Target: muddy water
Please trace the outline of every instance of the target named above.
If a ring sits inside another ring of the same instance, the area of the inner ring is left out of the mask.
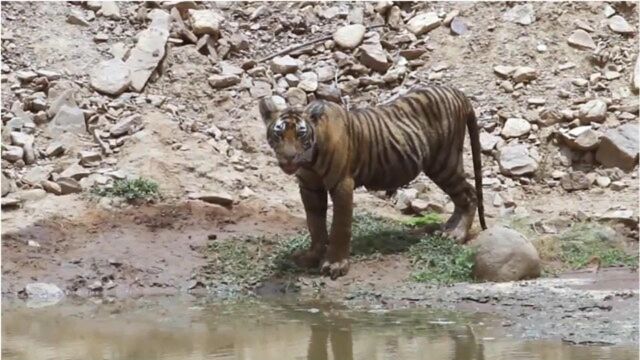
[[[635,346],[597,347],[574,346],[557,341],[539,341],[523,340],[516,334],[510,333],[508,323],[487,316],[417,310],[382,311],[350,311],[328,303],[312,302],[301,303],[280,301],[276,302],[210,303],[200,299],[146,298],[126,300],[75,303],[68,301],[53,306],[33,308],[22,303],[2,304],[2,359],[53,359],[265,359],[450,359],[455,360],[478,359],[532,359],[577,360],[598,359],[635,360],[639,357]]]

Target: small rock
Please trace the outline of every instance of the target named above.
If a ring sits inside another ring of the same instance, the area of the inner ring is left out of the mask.
[[[531,175],[537,170],[538,166],[537,162],[530,156],[527,146],[523,144],[509,144],[501,148],[499,152],[498,160],[501,173],[508,176],[516,176]]]
[[[65,177],[71,178],[77,180],[79,180],[91,174],[91,172],[78,164],[73,164],[68,167],[61,173],[60,172],[60,177],[66,178]]]
[[[38,184],[48,179],[50,174],[50,169],[43,166],[35,166],[26,172],[22,178],[22,181],[34,185]]]
[[[320,66],[322,67],[318,67],[315,71],[317,73],[318,81],[321,82],[328,82],[333,80],[336,74],[336,70],[333,67],[329,66]],[[288,78],[287,80],[291,86],[297,86],[297,82],[296,84],[292,84]],[[293,74],[288,74],[288,76],[291,75],[293,76]]]
[[[530,3],[520,5],[516,5],[503,14],[502,21],[513,22],[522,25],[529,25],[536,21],[533,5]]]
[[[393,5],[393,1],[384,0],[382,1],[378,1],[374,7],[374,11],[382,15],[384,15],[391,9]]]
[[[56,302],[60,300],[64,297],[64,292],[57,286],[53,284],[47,283],[30,283],[25,286],[25,288],[21,291],[21,295],[29,299],[36,300],[41,300],[48,301],[52,300]]]
[[[272,93],[271,86],[268,82],[264,81],[253,81],[253,85],[250,89],[250,93],[252,97],[258,99],[267,96],[271,96]]]
[[[551,176],[553,179],[558,180],[565,176],[566,174],[566,173],[560,170],[554,170],[553,172],[552,170]]]
[[[38,76],[36,72],[30,71],[17,71],[15,74],[17,79],[21,82],[26,83],[26,82],[30,82],[35,79]]]
[[[519,137],[525,135],[529,133],[531,129],[531,124],[525,120],[520,118],[509,118],[505,123],[503,128],[501,132],[501,135],[506,138],[510,138]]]
[[[570,134],[563,136],[564,141],[570,147],[575,150],[582,151],[589,151],[593,150],[597,148],[600,142],[601,133],[590,128],[590,126],[585,126],[587,129],[576,136],[569,136]]]
[[[74,193],[78,193],[82,192],[82,188],[79,182],[72,178],[65,177],[61,177],[56,180],[56,184],[60,187],[60,195],[64,195]]]
[[[388,69],[390,65],[387,59],[387,56],[380,42],[380,38],[378,33],[374,33],[374,35],[367,39],[360,48],[361,49],[360,62],[364,65],[376,71],[380,72],[384,72]]]
[[[576,171],[565,175],[560,179],[560,183],[563,189],[567,191],[584,190],[589,189],[591,183],[587,177],[586,174],[580,171]]]
[[[530,105],[539,106],[544,105],[546,102],[546,100],[547,99],[534,97],[535,98],[531,98],[527,99],[527,103]]]
[[[333,34],[333,39],[337,45],[343,48],[348,49],[353,49],[362,43],[366,30],[366,26],[359,24],[350,25],[344,26],[336,30]]]
[[[493,227],[481,232],[472,244],[476,251],[473,269],[473,274],[476,279],[486,281],[514,281],[539,277],[541,270],[540,258],[536,249],[524,236],[516,231],[506,227]]]
[[[494,135],[483,132],[481,132],[479,136],[481,148],[481,151],[490,153],[496,146],[500,139],[499,137]]]
[[[347,21],[352,24],[363,24],[364,22],[364,11],[362,7],[356,7],[352,9],[351,10],[347,16]]]
[[[34,201],[40,200],[46,196],[46,192],[42,189],[34,188],[36,189],[22,190],[18,191],[14,194],[11,195],[14,196],[20,200],[21,202]]]
[[[50,81],[58,80],[61,76],[59,72],[43,69],[39,69],[41,70],[36,70],[36,72],[38,75],[39,76],[45,77]]]
[[[600,187],[604,188],[608,187],[611,183],[611,179],[609,177],[605,176],[600,176],[596,177],[596,184]]]
[[[225,88],[240,83],[241,79],[235,75],[211,75],[208,79],[210,86],[217,89]]]
[[[307,97],[306,92],[301,89],[296,87],[292,87],[287,90],[287,91],[286,95],[287,101],[291,107],[303,106],[307,104]]]
[[[85,119],[83,111],[80,108],[63,105],[49,124],[49,129],[55,133],[68,132],[76,134],[82,133],[86,131]]]
[[[428,12],[424,13],[419,13],[409,20],[407,24],[407,29],[414,34],[418,36],[427,33],[432,30],[440,26],[441,22],[436,12]]]
[[[130,133],[137,127],[141,125],[142,121],[142,116],[135,114],[124,119],[111,126],[109,130],[112,137],[118,137]]]
[[[622,34],[632,34],[636,32],[636,29],[629,24],[623,17],[619,15],[615,15],[608,20],[608,24],[610,29],[614,32]]]
[[[234,201],[233,197],[228,194],[224,193],[197,193],[191,194],[189,196],[190,199],[195,199],[203,201],[209,203],[220,205],[226,207],[231,207]]]
[[[104,17],[116,20],[120,19],[120,13],[118,5],[115,1],[101,1],[101,7],[99,11],[100,15],[104,16]]]
[[[602,136],[600,144],[596,153],[596,160],[605,167],[617,167],[626,171],[631,171],[638,162],[639,156],[639,128],[637,123],[628,123],[613,129],[609,130]]]
[[[74,25],[85,26],[89,26],[90,24],[89,23],[81,12],[76,10],[72,10],[70,14],[67,17],[67,22]]]
[[[418,194],[418,190],[411,188],[406,189],[399,189],[396,194],[396,208],[402,212],[406,212],[411,209],[411,202],[417,199]]]
[[[466,24],[461,18],[457,17],[452,20],[452,21],[450,25],[451,33],[455,35],[463,35],[468,32],[468,28]]]
[[[101,281],[98,280],[87,286],[87,287],[90,291],[95,292],[99,292],[103,291],[103,286]]]
[[[429,208],[430,203],[426,201],[421,199],[415,199],[410,202],[410,206],[412,211],[417,214],[420,214],[426,212]]]
[[[317,99],[321,99],[334,102],[340,104],[342,103],[341,97],[341,93],[340,89],[334,86],[320,83],[316,92]]]
[[[12,131],[10,134],[11,141],[13,145],[23,147],[27,145],[33,145],[34,140],[34,136],[26,133]]]
[[[595,30],[594,28],[584,21],[580,19],[578,19],[574,21],[574,25],[578,28],[589,32],[594,32]]]
[[[293,73],[297,71],[299,66],[299,62],[291,57],[292,56],[286,55],[288,56],[274,58],[271,63],[271,70],[275,73],[280,74],[284,74]]]
[[[605,71],[604,75],[605,79],[610,81],[619,78],[621,75],[622,74],[616,71]]]
[[[516,68],[512,75],[513,80],[517,83],[528,82],[536,79],[538,75],[536,69],[530,67],[522,66],[524,67],[520,67]]]
[[[638,229],[638,217],[634,215],[633,210],[610,209],[599,215],[598,218],[601,221],[612,222],[617,222],[622,223],[628,226],[633,229]]]
[[[99,63],[90,75],[90,82],[92,87],[97,91],[108,95],[117,96],[124,92],[129,87],[131,80],[129,66],[117,57],[109,60]]]
[[[80,160],[80,164],[84,166],[90,166],[101,161],[102,157],[100,153],[95,151],[80,151],[79,154]]]
[[[404,22],[402,17],[402,13],[401,9],[397,6],[393,6],[391,9],[387,18],[387,23],[390,28],[395,30],[399,30],[404,26]]]
[[[219,32],[220,26],[224,20],[224,16],[215,10],[209,9],[198,10],[196,9],[189,9],[188,11],[189,17],[191,21],[192,30],[195,35],[202,35],[207,34],[212,35],[216,35],[216,37]]]
[[[101,33],[96,34],[93,39],[95,41],[93,42],[100,43],[105,42],[109,40],[109,35],[105,33],[99,32]]]
[[[558,123],[562,122],[564,116],[560,112],[554,109],[542,109],[539,114],[538,124],[542,126],[551,126]]]
[[[579,78],[571,80],[573,85],[580,87],[584,87],[588,85],[589,81],[585,79]]]
[[[460,13],[460,11],[456,9],[455,9],[447,13],[447,14],[443,20],[443,25],[446,26],[450,26],[450,25],[454,18],[458,16]]]
[[[615,181],[611,183],[611,189],[615,191],[619,191],[622,190],[627,187],[627,186],[628,185],[621,181]]]
[[[18,146],[7,146],[3,148],[2,154],[2,158],[11,162],[15,162],[19,160],[22,160],[24,155],[24,151],[22,147]]]
[[[47,180],[44,180],[40,182],[40,183],[44,190],[50,193],[52,193],[56,195],[61,195],[62,193],[62,189],[60,185],[59,185],[55,182]]]
[[[604,15],[608,18],[612,16],[616,13],[615,9],[608,4],[605,4],[604,7]]]
[[[151,76],[156,70],[160,61],[164,58],[166,50],[166,45],[169,36],[170,22],[170,15],[164,11],[159,9],[154,9],[149,12],[147,16],[151,21],[148,28],[137,34],[137,42],[134,48],[130,50],[130,54],[126,61],[127,66],[130,71],[131,87],[134,91],[141,92],[144,87]]]
[[[588,33],[582,29],[578,29],[573,32],[572,33],[567,40],[568,43],[573,46],[580,49],[585,49],[596,50],[596,44]]]
[[[305,72],[300,75],[300,81],[298,85],[299,88],[307,92],[315,92],[318,87],[318,76],[313,72]]]
[[[9,193],[10,193],[12,188],[11,183],[11,181],[2,173],[0,182],[1,188],[1,196],[3,197]]]
[[[602,100],[598,99],[594,99],[582,105],[579,109],[578,116],[582,124],[589,124],[592,122],[602,123],[606,120],[607,104]]]
[[[62,142],[54,141],[49,145],[45,151],[45,156],[50,157],[57,156],[63,154],[65,150],[65,146]]]
[[[64,105],[74,108],[78,106],[74,98],[74,89],[68,89],[56,96],[52,95],[52,90],[50,90],[49,95],[54,98],[50,105],[48,111],[47,109],[47,114],[49,117],[53,117],[57,115],[57,114]]]

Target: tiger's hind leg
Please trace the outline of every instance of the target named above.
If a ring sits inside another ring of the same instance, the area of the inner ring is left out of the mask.
[[[453,214],[444,225],[442,230],[450,237],[459,242],[464,242],[472,225],[477,206],[477,200],[473,186],[468,183],[464,177],[464,173],[461,168],[456,173],[455,175],[443,177],[435,176],[431,178],[442,190],[450,196],[455,206]]]

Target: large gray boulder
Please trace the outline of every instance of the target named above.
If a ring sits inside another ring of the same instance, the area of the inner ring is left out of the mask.
[[[501,282],[535,278],[539,276],[541,271],[540,259],[536,249],[523,235],[512,229],[506,227],[498,226],[483,231],[471,244],[476,250],[475,261],[473,271],[474,277],[479,280]]]
[[[627,123],[617,128],[607,131],[602,138],[596,154],[596,160],[605,167],[617,167],[627,171],[632,171],[638,162],[640,152],[639,143],[639,128],[637,123]]]

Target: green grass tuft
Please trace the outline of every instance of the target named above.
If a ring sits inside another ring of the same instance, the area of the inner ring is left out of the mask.
[[[403,221],[402,223],[408,226],[415,227],[435,226],[441,224],[442,220],[439,214],[435,213],[427,213],[427,214],[415,217],[412,217],[408,219]]]
[[[459,244],[449,238],[441,236],[428,236],[421,239],[421,241],[410,249],[409,254],[411,258],[414,271],[412,275],[413,280],[420,282],[425,282],[441,284],[449,284],[457,282],[465,282],[472,281],[472,270],[475,252],[473,248]]]
[[[139,178],[132,180],[128,179],[120,180],[116,180],[111,186],[99,187],[94,187],[91,192],[94,195],[102,197],[118,197],[123,198],[129,201],[138,200],[152,200],[160,197],[158,184],[152,180],[139,177]]]
[[[603,267],[614,266],[633,266],[637,267],[638,259],[637,254],[629,254],[624,250],[622,241],[617,241],[617,235],[613,229],[597,224],[588,224],[578,224],[558,236],[560,250],[559,259],[572,269],[579,269],[588,264],[591,259],[595,257],[599,258]]]

